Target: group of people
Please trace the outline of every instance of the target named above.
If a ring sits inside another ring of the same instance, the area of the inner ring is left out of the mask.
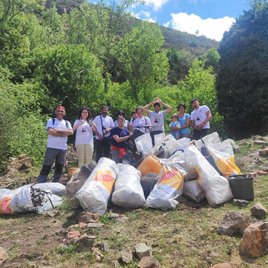
[[[78,157],[78,166],[87,165],[91,163],[95,144],[96,158],[97,163],[101,157],[110,157],[117,163],[122,162],[122,160],[127,154],[128,141],[135,129],[145,133],[150,133],[153,146],[155,142],[154,136],[164,132],[165,116],[173,109],[170,105],[164,102],[160,98],[156,98],[147,105],[137,107],[133,113],[130,121],[126,120],[123,110],[119,112],[115,121],[108,115],[109,111],[108,105],[101,107],[100,113],[92,120],[90,112],[88,108],[83,108],[79,111],[79,115],[72,127],[69,121],[64,119],[66,112],[64,106],[58,105],[55,110],[54,117],[49,119],[46,126],[48,136],[47,149],[45,155],[44,162],[38,180],[39,183],[47,181],[47,178],[53,164],[55,161],[55,170],[52,182],[58,182],[61,176],[63,170],[67,145],[68,136],[75,134],[75,146]],[[177,139],[185,137],[190,138],[190,127],[192,127],[192,139],[199,139],[207,135],[210,127],[209,122],[212,117],[210,110],[206,105],[201,106],[198,99],[192,99],[191,103],[193,110],[191,114],[186,113],[186,107],[183,103],[178,105],[178,113],[172,114],[172,121],[169,126],[172,135]]]

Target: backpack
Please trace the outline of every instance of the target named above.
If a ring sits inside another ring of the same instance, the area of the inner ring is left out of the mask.
[[[52,121],[53,127],[55,123],[55,116],[54,118],[53,116]],[[68,126],[68,121],[64,119],[65,121],[66,126],[67,130],[68,128],[69,124]]]

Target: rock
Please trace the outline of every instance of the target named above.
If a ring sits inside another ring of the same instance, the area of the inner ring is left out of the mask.
[[[251,208],[251,212],[252,216],[258,219],[265,219],[267,214],[267,209],[260,203],[258,203]]]
[[[268,224],[264,222],[257,222],[248,226],[245,231],[241,241],[240,243],[239,250],[241,254],[244,254],[250,257],[259,257],[264,255],[268,253]]]
[[[101,223],[97,223],[93,222],[94,223],[88,223],[87,226],[89,228],[100,228],[104,226],[105,225]]]
[[[211,268],[233,268],[233,266],[229,263],[219,263],[221,264],[217,264],[210,267]]]
[[[77,245],[78,244],[81,248],[92,248],[95,240],[96,238],[96,236],[90,236],[86,234],[82,235],[75,241]]]
[[[3,264],[9,257],[7,252],[4,248],[0,246],[0,264]]]
[[[263,140],[256,140],[255,139],[254,144],[259,145],[267,145],[267,142]]]
[[[100,216],[100,215],[96,213],[88,212],[83,211],[83,212],[80,213],[78,217],[78,221],[80,222],[87,223],[94,223],[98,221]]]
[[[241,213],[237,212],[227,212],[224,217],[217,230],[217,233],[221,235],[230,235],[228,236],[242,235],[244,231],[249,224],[249,220],[246,216]]]
[[[250,202],[246,200],[238,199],[233,199],[232,203],[237,206],[240,207],[246,207]]]
[[[133,260],[132,251],[128,249],[123,249],[122,251],[121,249],[119,260],[120,263],[124,264],[128,264],[132,262]]]
[[[94,256],[96,260],[96,261],[100,262],[103,258],[104,257],[102,253],[96,248],[94,248],[96,247],[92,248],[92,253]]]
[[[137,245],[136,243],[135,250],[136,254],[139,260],[140,260],[144,257],[149,256],[151,256],[151,247],[148,246],[144,243],[138,243]]]
[[[161,267],[160,265],[153,256],[146,256],[144,257],[140,260],[140,261],[138,265],[139,268],[157,268]]]
[[[81,234],[78,230],[72,230],[74,231],[70,231],[67,235],[67,238],[71,240],[73,240],[78,238],[82,235]]]
[[[266,148],[264,149],[259,151],[259,156],[264,157],[268,157],[268,148]]]
[[[120,214],[116,213],[111,213],[109,216],[110,218],[115,219],[119,218],[120,216]]]
[[[60,215],[60,211],[58,210],[54,210],[56,209],[53,210],[44,212],[44,215],[51,217],[55,217]]]
[[[79,228],[83,229],[87,227],[88,224],[83,222],[79,222]]]
[[[262,170],[258,170],[257,172],[256,170],[257,175],[262,176],[264,176],[268,174],[268,172]]]
[[[104,252],[108,252],[110,249],[110,247],[108,243],[106,242],[100,242],[102,243],[98,243],[97,246],[100,250]]]

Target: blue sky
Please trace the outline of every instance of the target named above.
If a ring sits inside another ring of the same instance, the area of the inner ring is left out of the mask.
[[[249,0],[144,0],[144,5],[139,5],[132,9],[133,15],[139,18],[153,22],[157,22],[158,24],[186,32],[199,35],[205,35],[206,37],[220,41],[225,31],[228,31],[231,26],[235,21],[244,11],[249,9]]]
[[[242,15],[244,10],[248,10],[250,0],[143,0],[144,4],[135,5],[130,10],[133,16],[145,20],[158,23],[158,24],[185,32],[198,35],[203,35],[209,38],[219,41],[222,39],[224,32],[229,30],[231,26],[240,15]],[[107,2],[120,1],[120,0],[106,0]],[[92,2],[100,2],[100,0],[88,0]]]

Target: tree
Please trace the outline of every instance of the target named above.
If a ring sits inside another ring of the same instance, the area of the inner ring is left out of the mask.
[[[136,101],[140,100],[147,101],[151,98],[150,91],[157,84],[165,81],[169,67],[166,53],[162,48],[164,40],[160,30],[158,26],[145,22],[133,28],[131,32],[127,34],[120,44],[119,47],[121,52],[119,59],[122,63],[124,67],[125,76],[130,84],[130,94]]]
[[[34,80],[37,81],[46,88],[51,99],[51,104],[61,103],[67,107],[69,116],[75,116],[82,105],[93,106],[97,106],[102,102],[104,97],[103,86],[103,81],[101,72],[101,68],[98,67],[98,62],[95,56],[89,53],[84,45],[58,45],[45,49],[41,48],[35,49],[35,61]]]
[[[244,137],[253,134],[267,133],[268,129],[268,112],[267,107],[268,91],[268,1],[254,1],[256,5],[242,15],[233,26],[229,32],[225,34],[223,39],[220,44],[219,51],[221,56],[220,63],[220,69],[217,80],[217,92],[219,103],[219,111],[224,117],[224,122],[231,134],[237,137]]]

